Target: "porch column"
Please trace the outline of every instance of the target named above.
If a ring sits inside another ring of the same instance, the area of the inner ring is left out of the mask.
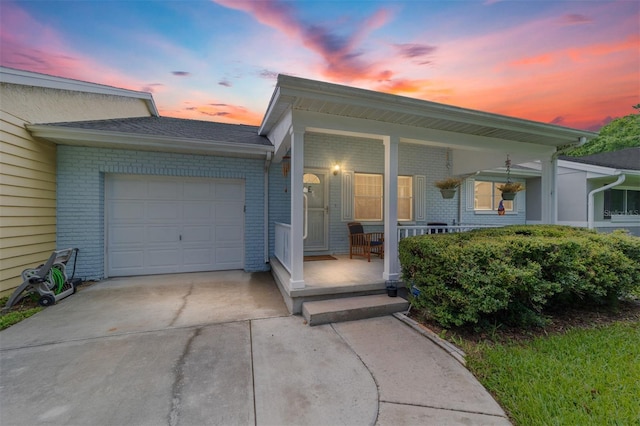
[[[384,266],[383,279],[388,280],[398,280],[400,270],[398,258],[397,213],[397,191],[398,169],[398,154],[399,138],[393,135],[384,137],[385,164],[384,185],[384,236],[385,240],[384,245]]]
[[[303,217],[304,212],[303,201],[304,145],[304,131],[294,130],[291,133],[291,162],[290,183],[291,193],[290,197],[291,201],[290,211],[291,225],[290,241],[291,265],[290,289],[303,289],[305,286],[303,268],[303,257],[304,247],[303,234],[304,230]]]
[[[543,224],[557,224],[557,182],[556,178],[557,174],[557,158],[553,155],[541,160],[541,192],[541,219]]]

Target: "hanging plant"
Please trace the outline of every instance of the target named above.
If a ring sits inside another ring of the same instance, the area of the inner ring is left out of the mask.
[[[498,188],[502,193],[502,200],[514,200],[517,193],[525,189],[525,187],[522,183],[518,182],[511,182],[510,171],[511,161],[508,154],[505,163],[507,174],[507,181],[504,185],[499,185]]]
[[[462,183],[462,179],[458,177],[448,177],[448,178],[441,180],[435,182],[434,185],[439,188],[443,198],[450,199],[454,197],[456,190],[460,185]]]

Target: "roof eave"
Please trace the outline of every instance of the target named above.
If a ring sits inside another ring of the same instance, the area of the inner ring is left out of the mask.
[[[138,135],[124,132],[102,131],[83,129],[71,129],[67,127],[35,124],[26,126],[27,130],[35,137],[47,140],[57,144],[81,146],[118,148],[123,149],[168,152],[195,153],[209,155],[225,155],[249,157],[263,157],[269,152],[273,152],[273,147],[268,145],[242,144],[235,144],[231,142],[148,135]]]
[[[309,99],[335,101],[355,106],[373,107],[396,112],[401,112],[469,124],[493,127],[502,130],[513,130],[553,138],[559,140],[552,146],[578,145],[582,137],[589,139],[597,136],[598,133],[559,126],[458,107],[385,93],[283,75],[279,75],[277,85],[260,128],[260,134],[266,134],[277,121],[279,117],[273,116],[274,112],[289,108],[294,108],[295,99]]]

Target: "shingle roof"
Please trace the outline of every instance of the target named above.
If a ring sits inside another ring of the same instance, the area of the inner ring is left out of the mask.
[[[640,147],[635,147],[623,149],[618,151],[608,152],[580,157],[561,156],[559,159],[580,163],[626,170],[640,170]]]
[[[264,136],[258,135],[258,126],[241,125],[204,121],[162,117],[137,117],[130,118],[84,121],[53,123],[47,123],[46,125],[96,131],[127,133],[148,136],[156,136],[166,138],[176,137],[182,139],[191,139],[205,141],[218,141],[250,145],[259,145],[272,146],[271,142]]]

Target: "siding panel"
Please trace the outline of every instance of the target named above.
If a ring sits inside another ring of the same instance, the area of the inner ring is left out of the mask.
[[[22,282],[20,275],[23,269],[36,267],[47,259],[56,246],[55,224],[56,218],[55,192],[56,188],[56,148],[54,144],[35,141],[24,128],[25,121],[18,118],[4,111],[0,111],[0,182],[2,186],[0,200],[0,208],[2,219],[0,226],[0,294],[7,293]]]

